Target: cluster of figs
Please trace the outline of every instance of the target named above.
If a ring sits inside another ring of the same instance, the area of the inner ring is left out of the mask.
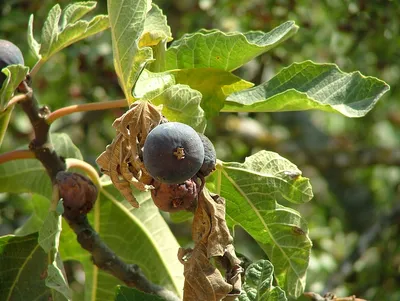
[[[177,122],[166,122],[157,126],[149,133],[144,144],[143,151],[143,162],[146,169],[154,180],[152,185],[156,188],[151,191],[154,203],[163,211],[171,212],[185,210],[193,211],[197,204],[197,197],[204,184],[204,178],[210,174],[215,168],[216,164],[216,153],[212,142],[204,135],[195,131],[193,128],[185,124]]]

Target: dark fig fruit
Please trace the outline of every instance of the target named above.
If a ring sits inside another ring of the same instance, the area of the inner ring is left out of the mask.
[[[209,139],[209,138],[204,135],[200,133],[198,133],[198,134],[202,141],[204,149],[204,160],[202,165],[198,173],[199,176],[203,176],[204,177],[208,176],[211,172],[215,170],[216,164],[216,152],[214,147],[212,143]]]
[[[22,54],[19,48],[11,42],[9,41],[0,39],[0,89],[6,77],[7,76],[5,74],[1,72],[2,69],[10,65],[17,64],[25,65],[24,64],[24,59]]]
[[[63,216],[68,220],[72,220],[77,218],[81,215],[87,214],[92,208],[97,198],[97,187],[87,178],[81,174],[61,171],[57,173],[56,177],[56,181],[58,185],[60,198],[64,199],[63,200],[64,211]]]
[[[155,204],[160,210],[168,212],[175,212],[185,210],[190,211],[194,211],[197,205],[198,195],[199,189],[199,185],[194,179],[190,179],[180,184],[174,184],[170,185],[156,181],[155,180],[153,184],[155,189],[151,190],[152,198]]]
[[[200,169],[204,161],[204,149],[203,144],[199,136],[195,130],[189,126],[185,124],[177,122],[168,122],[156,126],[149,134],[146,139],[143,150],[143,160],[145,168],[154,179],[160,182],[168,184],[180,184],[193,177]]]

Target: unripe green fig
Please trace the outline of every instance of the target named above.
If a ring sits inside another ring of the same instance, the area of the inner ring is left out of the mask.
[[[7,76],[5,74],[1,72],[2,69],[10,65],[17,64],[25,65],[24,64],[24,59],[22,53],[18,47],[11,42],[9,41],[0,39],[0,89],[6,77]]]
[[[204,149],[203,144],[199,136],[195,130],[189,126],[185,124],[177,122],[168,122],[156,126],[149,134],[146,139],[143,150],[143,160],[145,168],[154,179],[162,183],[171,184],[180,184],[193,177],[200,169],[204,161]]]

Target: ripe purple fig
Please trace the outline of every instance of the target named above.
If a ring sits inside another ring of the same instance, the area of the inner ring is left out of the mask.
[[[16,45],[9,41],[0,39],[0,89],[6,77],[7,76],[5,74],[1,72],[2,69],[10,65],[19,64],[24,65],[24,59],[22,54],[20,50]]]
[[[168,122],[156,126],[149,134],[146,139],[143,150],[143,160],[145,168],[153,178],[157,181],[168,184],[180,184],[193,177],[200,169],[204,160],[204,149],[203,144],[199,136],[195,130],[189,126],[185,124],[177,122]]]

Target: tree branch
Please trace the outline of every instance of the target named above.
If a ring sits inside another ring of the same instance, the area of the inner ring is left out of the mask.
[[[168,301],[176,301],[180,300],[175,294],[161,287],[150,282],[143,274],[137,265],[127,264],[120,259],[101,239],[97,232],[93,229],[89,223],[86,215],[80,215],[72,220],[66,219],[71,227],[77,235],[77,239],[83,248],[91,253],[93,261],[99,268],[113,275],[125,283],[127,286],[134,287],[145,292],[157,295]],[[30,152],[26,151],[10,153],[3,155],[4,160],[13,156],[16,158],[20,155],[33,157],[32,153],[42,163],[51,179],[52,183],[56,184],[56,175],[61,171],[66,171],[66,164],[64,159],[57,154],[52,145],[49,138],[49,117],[54,116],[51,120],[55,120],[57,116],[63,116],[60,113],[51,115],[47,107],[40,107],[33,94],[32,89],[26,81],[23,81],[18,88],[18,91],[25,94],[25,97],[19,97],[18,102],[28,117],[34,130],[35,137],[31,142],[29,146]],[[59,112],[77,112],[77,106],[73,106],[75,108]],[[93,109],[93,106],[99,104],[90,104],[82,107]],[[122,101],[118,101],[111,104],[114,108],[116,103],[122,106]],[[71,164],[77,164],[73,160]],[[123,100],[125,106],[127,101]]]
[[[139,267],[135,264],[127,264],[119,257],[104,243],[96,232],[89,223],[86,215],[81,215],[75,220],[67,220],[71,228],[76,233],[78,241],[83,248],[91,253],[93,263],[101,269],[111,274],[125,283],[128,287],[133,287],[145,292],[157,295],[169,301],[176,301],[180,300],[176,295],[162,287],[152,283],[145,277]]]

